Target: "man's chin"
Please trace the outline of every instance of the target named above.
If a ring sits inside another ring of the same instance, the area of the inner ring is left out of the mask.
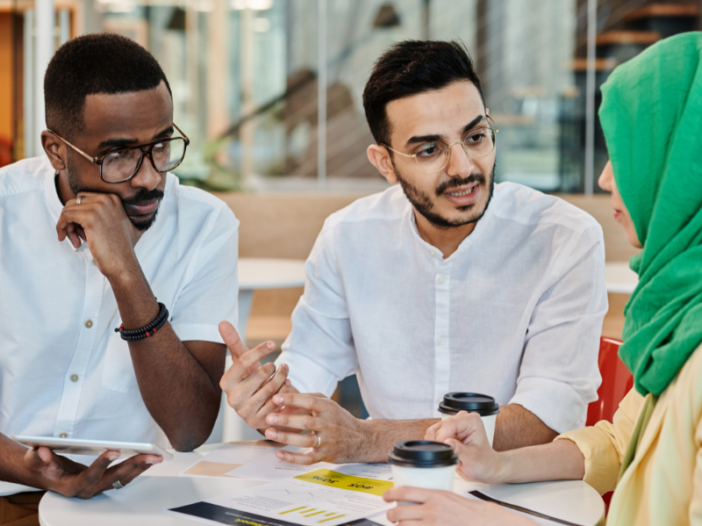
[[[155,211],[154,213],[146,216],[129,216],[130,220],[137,230],[143,232],[147,230],[152,226],[155,221],[157,213]]]

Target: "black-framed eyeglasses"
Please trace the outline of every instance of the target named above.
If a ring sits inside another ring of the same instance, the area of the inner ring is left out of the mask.
[[[163,174],[174,169],[182,163],[190,140],[174,122],[175,129],[183,136],[157,140],[150,143],[112,150],[100,157],[92,157],[84,152],[56,133],[50,130],[51,132],[85,158],[100,167],[100,178],[107,183],[114,184],[128,181],[136,175],[142,165],[145,155],[149,158],[155,170]]]

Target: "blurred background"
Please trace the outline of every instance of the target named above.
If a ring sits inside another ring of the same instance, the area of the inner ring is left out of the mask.
[[[38,137],[44,126],[42,80],[46,66],[57,46],[83,33],[112,32],[130,37],[153,53],[167,73],[173,93],[176,123],[193,140],[184,163],[175,170],[182,183],[213,191],[229,204],[241,221],[240,253],[243,257],[305,260],[326,216],[357,198],[388,187],[366,159],[365,149],[373,141],[362,108],[362,93],[375,59],[394,42],[407,39],[461,39],[475,61],[491,114],[498,124],[497,181],[515,181],[562,197],[593,214],[604,227],[608,265],[624,265],[633,252],[612,218],[607,196],[598,192],[595,179],[608,159],[597,117],[601,86],[614,68],[664,37],[699,28],[701,1],[593,0],[0,0],[0,166],[41,153]],[[290,314],[302,291],[301,286],[255,291],[245,328],[250,346],[269,338],[281,343],[290,330]],[[603,329],[604,335],[620,337],[627,287],[610,287],[611,309]],[[351,377],[337,396],[358,415],[363,412]]]

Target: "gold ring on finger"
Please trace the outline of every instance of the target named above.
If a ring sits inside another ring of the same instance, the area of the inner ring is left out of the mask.
[[[322,441],[321,436],[321,435],[315,432],[314,434],[317,436],[317,442],[315,446],[314,445],[314,449],[318,449],[320,446]]]
[[[82,201],[84,196],[80,195],[79,195],[76,200],[76,204],[79,205],[80,205]]]

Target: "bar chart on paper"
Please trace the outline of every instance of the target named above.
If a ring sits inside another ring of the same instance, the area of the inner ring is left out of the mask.
[[[313,508],[306,506],[302,506],[280,512],[279,515],[288,515],[288,519],[295,521],[295,515],[299,515],[306,518],[310,518],[314,517],[317,523],[322,524],[344,518],[347,515],[337,512]]]

